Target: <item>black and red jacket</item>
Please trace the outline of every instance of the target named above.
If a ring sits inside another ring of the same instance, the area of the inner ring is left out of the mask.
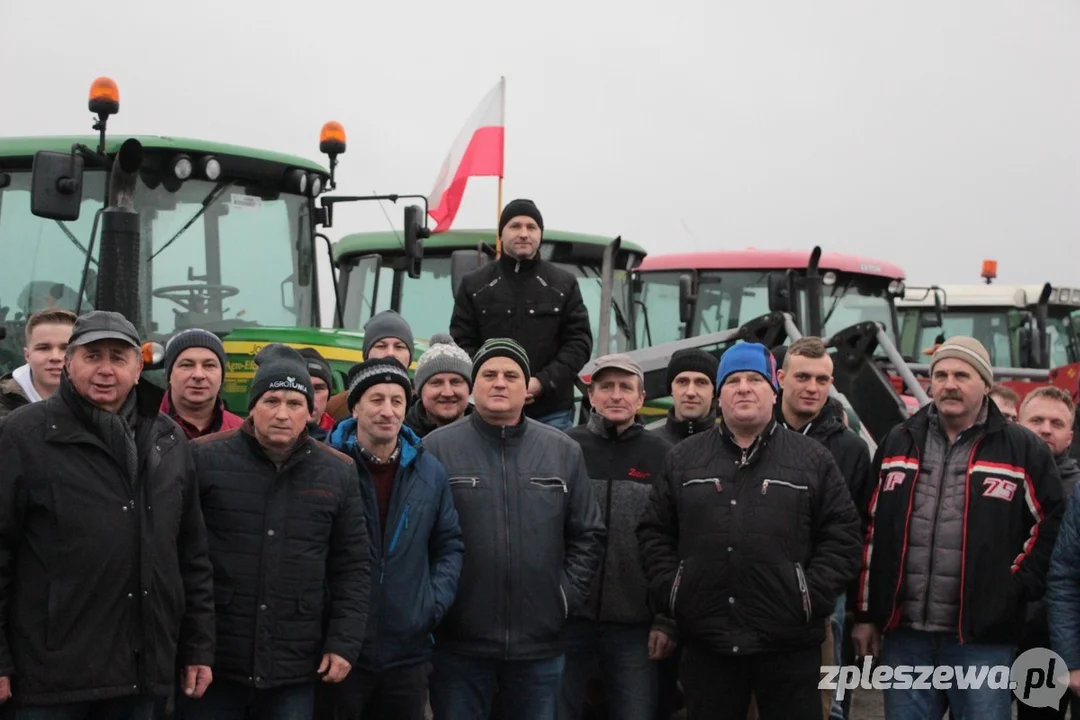
[[[964,517],[958,634],[961,642],[1016,644],[1022,635],[1025,603],[1041,598],[1052,551],[1064,507],[1061,482],[1054,458],[1042,440],[1022,426],[1008,423],[994,404],[989,402],[984,436],[975,443],[969,455]],[[897,629],[902,618],[901,591],[915,489],[929,428],[929,405],[891,430],[879,447],[871,468],[877,483],[866,522],[862,569],[859,575],[857,621],[873,623],[885,632]]]

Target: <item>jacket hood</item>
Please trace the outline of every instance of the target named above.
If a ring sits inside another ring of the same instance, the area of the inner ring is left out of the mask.
[[[357,445],[356,431],[357,423],[355,418],[349,417],[337,423],[331,432],[327,441],[330,446],[339,451],[352,456]],[[404,467],[408,466],[415,461],[421,448],[421,439],[407,426],[402,424],[398,437],[401,445],[400,463]]]

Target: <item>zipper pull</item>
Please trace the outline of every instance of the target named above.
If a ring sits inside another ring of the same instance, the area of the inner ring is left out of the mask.
[[[766,494],[768,485],[769,483],[769,479],[764,479],[762,483],[761,495],[765,495]]]
[[[379,580],[380,584],[383,582],[385,567],[385,558],[380,558],[380,576]]]
[[[715,487],[717,492],[720,493],[722,492],[722,488],[720,480],[718,478],[714,480]]]

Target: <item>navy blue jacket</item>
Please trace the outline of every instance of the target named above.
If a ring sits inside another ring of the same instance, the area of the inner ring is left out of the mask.
[[[372,579],[367,628],[358,665],[369,670],[380,670],[422,662],[430,657],[433,631],[453,603],[463,562],[464,547],[461,530],[445,470],[440,462],[424,449],[419,438],[407,426],[402,426],[399,438],[401,448],[399,467],[391,497],[386,528],[382,528],[375,489],[356,441],[356,419],[348,418],[335,425],[329,440],[330,446],[355,458],[372,554]]]

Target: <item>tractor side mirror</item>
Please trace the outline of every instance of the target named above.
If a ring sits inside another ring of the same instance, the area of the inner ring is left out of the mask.
[[[691,322],[693,317],[696,301],[696,297],[693,292],[693,280],[691,274],[680,274],[679,279],[679,322],[688,326]]]
[[[788,278],[783,274],[773,273],[768,276],[768,303],[770,312],[781,312],[794,313],[790,295]]]
[[[31,213],[36,216],[57,221],[74,221],[79,218],[82,199],[84,159],[78,154],[41,151],[35,154],[32,171]]]
[[[421,270],[423,255],[423,240],[431,235],[423,220],[424,212],[418,205],[410,205],[405,208],[404,231],[404,245],[408,276],[413,279],[419,279],[421,275]]]

